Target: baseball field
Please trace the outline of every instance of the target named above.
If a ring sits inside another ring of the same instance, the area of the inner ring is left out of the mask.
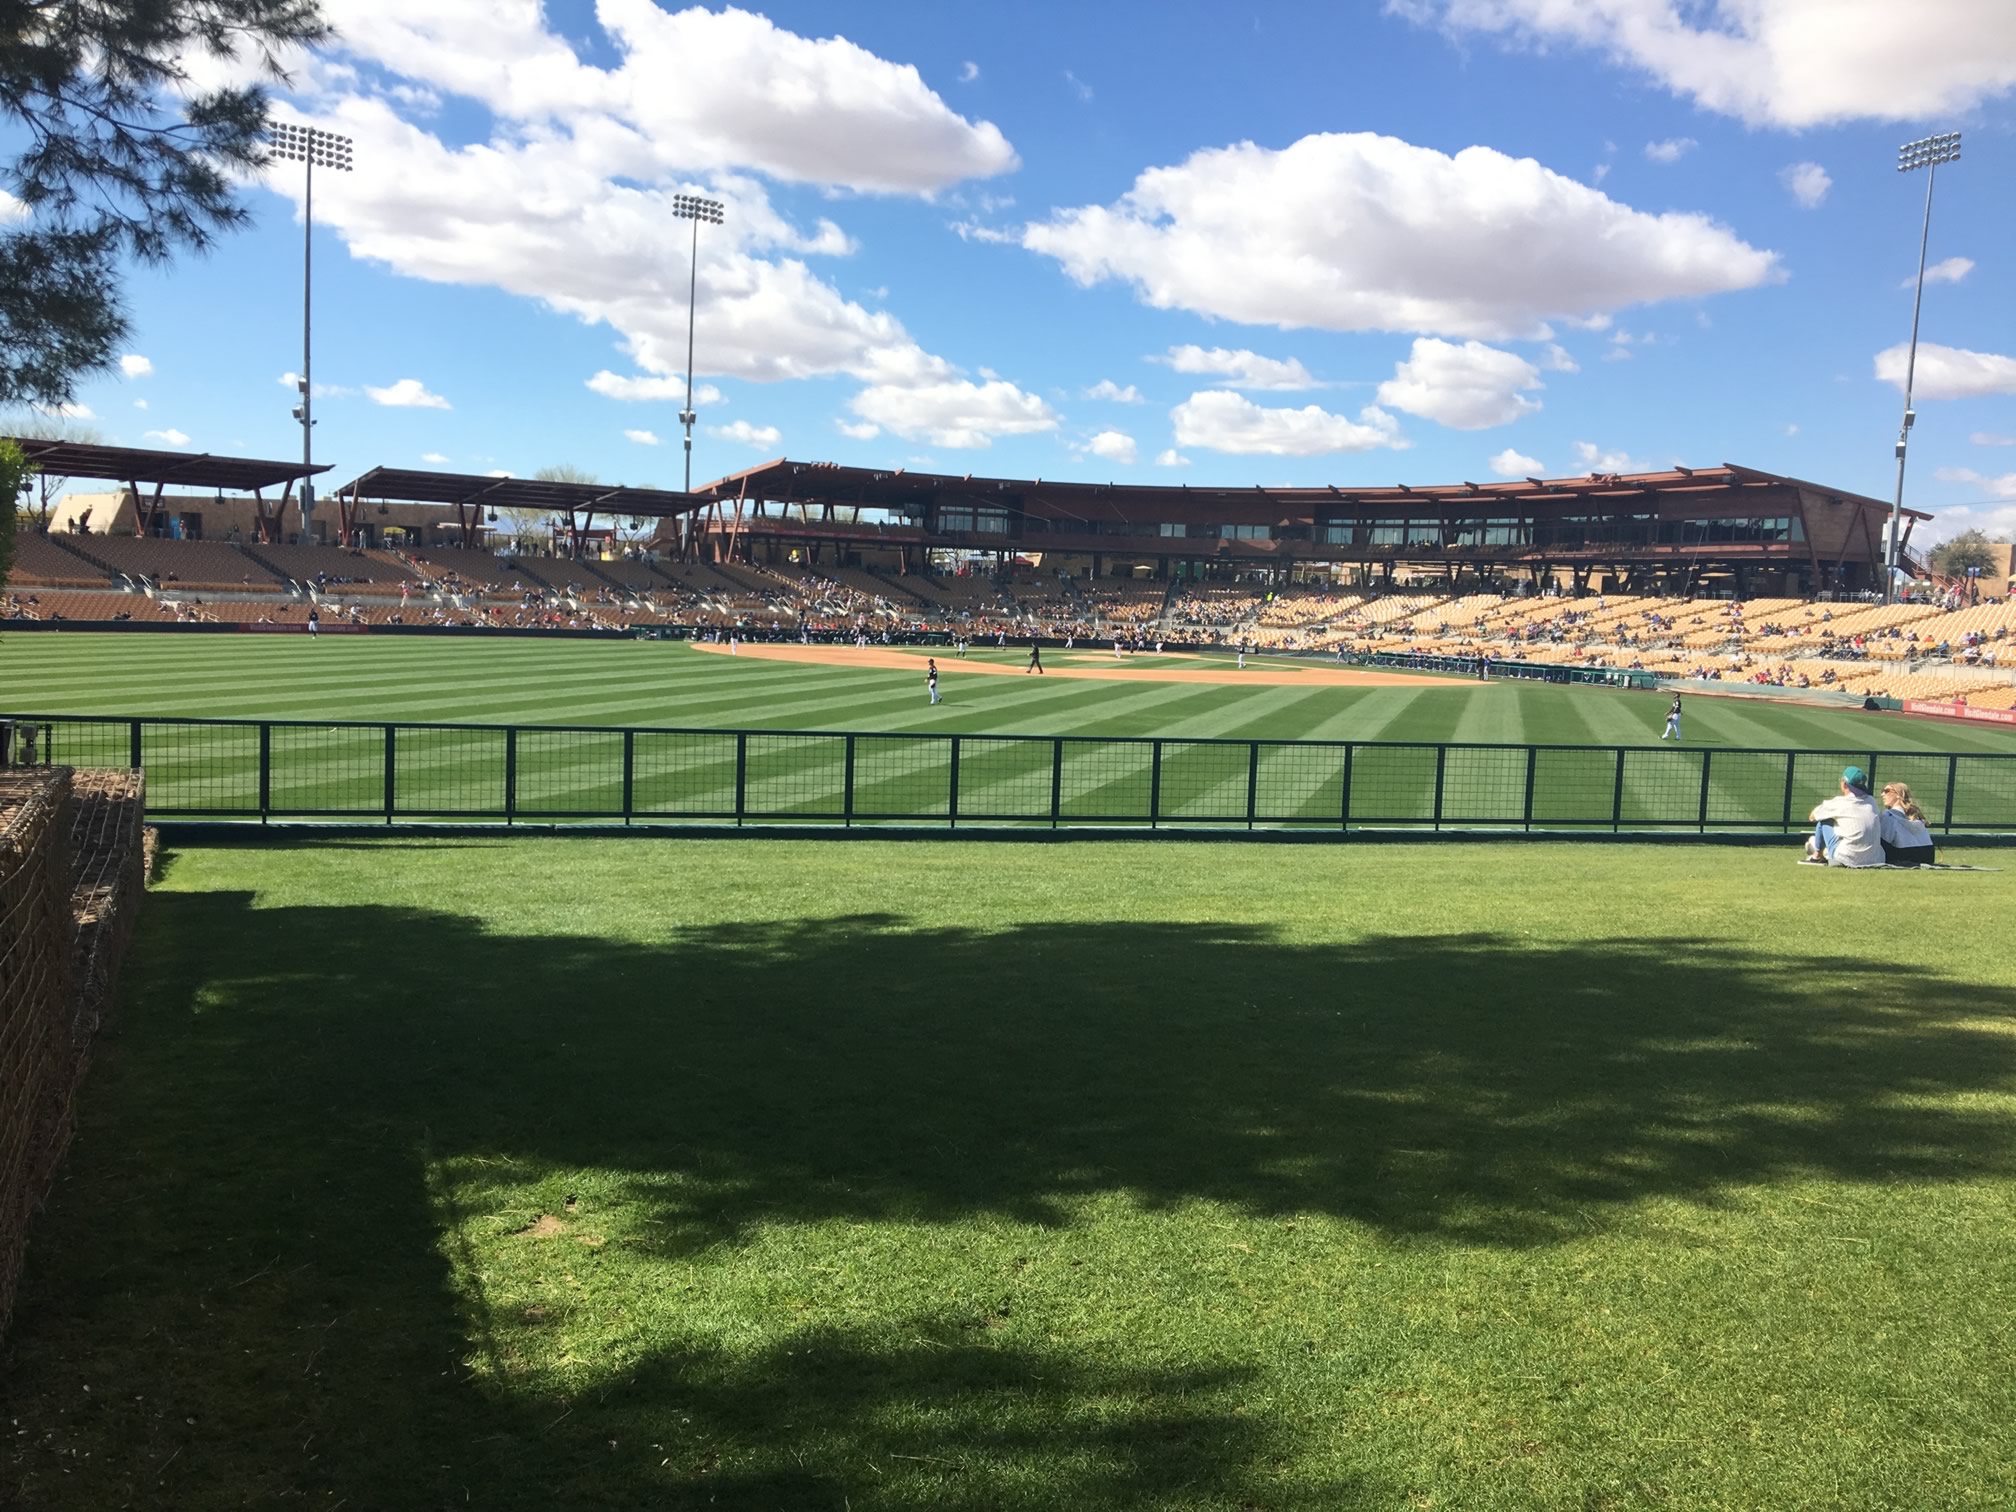
[[[100,1045],[67,1172],[40,1223],[0,1376],[0,1501],[35,1508],[1118,1508],[1997,1508],[2015,1503],[2016,970],[1995,934],[2016,906],[2005,850],[1953,848],[1981,871],[1849,874],[1797,867],[1791,850],[1636,845],[858,841],[394,837],[173,849],[145,905],[115,1032]],[[775,661],[664,645],[36,636],[0,645],[17,711],[879,730],[1656,742],[1662,695],[1524,685],[1240,682],[1227,662],[1143,662],[1211,681],[1036,676],[943,663],[947,704],[927,706],[921,667]],[[1689,741],[1834,749],[1950,751],[2016,750],[2006,734],[1899,718],[1702,698],[1688,702]]]

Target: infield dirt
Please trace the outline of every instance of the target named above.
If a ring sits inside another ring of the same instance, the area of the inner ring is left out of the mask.
[[[1045,662],[1045,675],[1086,680],[1256,686],[1421,687],[1459,687],[1455,678],[1312,664],[1287,667],[1255,665],[1241,671],[1229,665],[1208,665],[1191,668],[1121,664],[1107,666],[1089,665],[1084,660],[1101,652],[1055,652]],[[740,657],[869,669],[919,671],[923,652],[892,648],[764,643],[742,643],[736,653]],[[947,654],[938,656],[943,675],[1026,675],[1021,665],[955,658]],[[726,656],[727,645],[696,641],[694,650]]]

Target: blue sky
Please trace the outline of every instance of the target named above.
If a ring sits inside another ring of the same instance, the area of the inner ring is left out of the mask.
[[[666,213],[677,191],[724,199],[729,223],[700,231],[696,482],[776,456],[1014,476],[1205,484],[1434,482],[1735,461],[1888,497],[1901,393],[1877,368],[1907,337],[1924,177],[1894,171],[1897,144],[1934,131],[1964,131],[1964,160],[1939,173],[1907,503],[1940,511],[1942,527],[2016,528],[2016,218],[2007,189],[2016,145],[2016,8],[2001,0],[1749,0],[1676,6],[1673,0],[1397,0],[1381,5],[799,5],[674,13],[641,0],[548,4],[329,0],[344,44],[301,65],[276,114],[352,134],[359,171],[316,179],[317,453],[340,483],[374,463],[519,473],[566,461],[612,481],[679,485],[689,228]],[[77,396],[108,441],[270,456],[299,451],[282,376],[300,367],[299,167],[287,164],[247,191],[258,223],[205,259],[132,276],[132,375],[88,383]]]

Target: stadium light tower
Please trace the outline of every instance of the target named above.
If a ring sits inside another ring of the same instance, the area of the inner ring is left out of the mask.
[[[686,404],[679,417],[684,431],[685,491],[691,491],[692,433],[696,415],[693,407],[694,319],[697,290],[697,235],[702,221],[718,225],[724,223],[724,202],[678,193],[672,200],[673,217],[689,219],[693,223],[691,257],[689,268],[689,329]]]
[[[1904,411],[1896,446],[1897,476],[1895,500],[1889,526],[1883,603],[1894,603],[1899,556],[1899,534],[1909,436],[1916,419],[1912,406],[1916,351],[1933,193],[1937,166],[1961,159],[1961,135],[1956,132],[1927,137],[1904,145],[1899,149],[1898,170],[1901,174],[1924,167],[1928,172],[1927,188],[1904,395]]]
[[[269,130],[275,157],[303,162],[305,173],[304,219],[303,366],[296,383],[301,401],[291,412],[303,429],[303,468],[312,467],[312,255],[313,170],[318,166],[342,172],[352,171],[353,139],[309,125],[276,124]],[[302,541],[312,543],[313,479],[305,475],[301,481]]]

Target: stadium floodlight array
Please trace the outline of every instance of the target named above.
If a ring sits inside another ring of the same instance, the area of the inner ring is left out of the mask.
[[[351,172],[354,143],[352,138],[309,125],[279,122],[269,128],[273,157],[302,161],[310,165]]]
[[[1885,563],[1884,603],[1894,603],[1899,565],[1899,525],[1903,509],[1905,471],[1910,433],[1916,418],[1911,404],[1915,377],[1915,364],[1933,193],[1938,165],[1956,162],[1961,158],[1961,133],[1953,132],[1925,137],[1902,145],[1898,151],[1898,172],[1903,173],[1923,168],[1928,171],[1927,188],[1904,393],[1904,413],[1895,449],[1897,480],[1894,506],[1890,517]]]
[[[291,413],[303,430],[303,469],[312,468],[312,434],[315,423],[312,413],[312,262],[313,174],[317,167],[348,173],[353,171],[353,138],[311,125],[299,123],[274,123],[267,131],[273,158],[301,162],[304,166],[303,363],[297,386],[300,400]],[[301,536],[304,543],[312,543],[312,515],[314,500],[312,477],[304,475],[301,481]]]
[[[718,225],[725,223],[725,202],[682,193],[673,195],[671,203],[674,218],[688,219],[693,225],[689,267],[688,360],[686,367],[686,401],[679,417],[684,433],[684,490],[690,493],[692,478],[692,436],[696,415],[693,405],[694,321],[697,298],[697,236],[701,222]]]
[[[1898,152],[1898,172],[1906,172],[1923,167],[1931,167],[1959,160],[1961,156],[1961,133],[1955,132],[1926,137],[1903,145]]]
[[[714,224],[722,224],[724,219],[725,203],[697,196],[676,193],[672,200],[674,217],[707,221]]]

